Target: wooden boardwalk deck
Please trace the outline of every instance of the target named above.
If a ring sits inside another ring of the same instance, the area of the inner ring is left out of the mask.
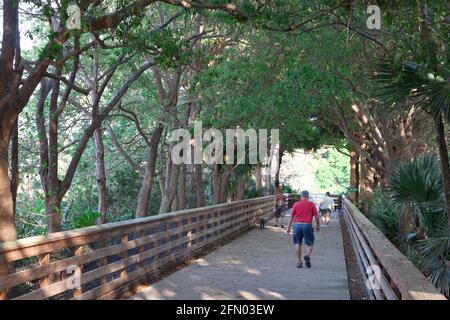
[[[267,224],[264,230],[253,230],[239,238],[163,279],[131,297],[134,300],[183,299],[201,300],[214,299],[231,299],[248,300],[271,299],[301,299],[344,300],[349,299],[346,268],[341,234],[338,217],[334,216],[328,228],[316,233],[316,244],[312,259],[312,268],[297,269],[291,237],[286,235],[286,230],[273,227],[273,221]]]

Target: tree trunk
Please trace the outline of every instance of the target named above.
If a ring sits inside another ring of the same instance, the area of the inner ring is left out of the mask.
[[[275,192],[281,191],[279,175],[280,173],[280,169],[281,167],[284,150],[280,147],[279,151],[278,162],[275,175],[274,182],[275,188]]]
[[[212,190],[213,192],[212,196],[212,200],[213,204],[219,204],[220,202],[220,187],[221,185],[220,180],[220,176],[219,165],[217,164],[213,164],[212,167],[211,180]]]
[[[50,188],[55,192],[46,196],[46,206],[47,228],[47,233],[52,233],[61,231],[61,204],[62,200],[59,195],[59,188]]]
[[[229,179],[234,169],[234,166],[232,165],[227,165],[226,169],[224,173],[220,175],[220,198],[219,203],[223,203],[227,202],[227,188]]]
[[[104,149],[102,128],[100,127],[94,131],[94,135],[96,152],[96,178],[98,193],[98,210],[101,215],[101,223],[104,224],[107,222],[107,194],[106,177],[106,173],[104,159]]]
[[[140,190],[136,215],[137,218],[147,216],[153,182],[154,182],[158,146],[160,142],[163,130],[163,126],[158,126],[153,133],[150,142],[147,159],[143,182]]]
[[[59,157],[59,146],[58,142],[59,124],[59,119],[57,114],[59,91],[60,93],[60,82],[55,80],[51,94],[48,119],[49,123],[48,136],[48,163],[41,164],[44,166],[48,165],[48,176],[46,180],[47,186],[44,190],[47,190],[45,198],[46,198],[46,210],[48,233],[58,232],[61,231],[61,204],[62,200],[61,191],[61,182],[58,177]],[[60,76],[62,73],[62,69],[59,67],[56,73]]]
[[[185,209],[186,205],[185,203],[186,195],[186,164],[182,164],[180,167],[180,170],[178,178],[177,200],[177,210],[181,210]]]
[[[17,236],[15,223],[13,199],[11,193],[10,182],[8,172],[9,167],[8,162],[8,157],[9,133],[4,132],[10,130],[2,130],[1,134],[6,134],[6,136],[0,137],[0,242],[15,240]]]
[[[16,121],[18,112],[14,109],[20,108],[14,102],[18,101],[17,94],[21,80],[16,77],[21,77],[21,73],[14,69],[14,62],[19,63],[16,50],[18,45],[17,41],[18,31],[18,2],[8,1],[3,1],[2,14],[2,42],[0,60],[0,70],[2,74],[0,85],[0,242],[14,240],[17,238],[15,223],[14,206],[9,176],[9,146],[11,129]],[[0,274],[4,273],[4,270],[0,270]]]
[[[435,118],[435,123],[437,135],[437,140],[439,151],[441,163],[443,178],[443,187],[446,200],[447,207],[448,223],[448,229],[450,233],[450,170],[448,152],[445,135],[445,130],[443,120],[441,114]]]
[[[178,196],[178,190],[176,190],[174,196],[173,194],[173,198],[170,208],[171,209],[166,211],[170,212],[174,212],[178,210],[178,199],[177,194]]]
[[[205,195],[203,179],[202,170],[202,164],[195,164],[194,167],[194,180],[196,196],[196,204],[197,208],[205,206]]]
[[[17,194],[19,183],[19,137],[18,124],[18,120],[16,120],[11,131],[11,174],[10,185],[12,197],[13,202],[14,214],[16,214]]]
[[[360,181],[359,186],[360,190],[359,195],[359,199],[363,212],[367,214],[371,203],[375,186],[375,170],[361,155],[360,160]]]
[[[355,192],[351,192],[349,197],[352,202],[356,205],[358,204],[359,200],[359,160],[359,156],[356,150],[351,150],[350,155],[350,187],[355,190],[357,191]]]
[[[166,177],[166,188],[164,191],[164,196],[161,204],[160,213],[164,213],[169,212],[172,207],[172,203],[174,200],[177,192],[178,178],[180,169],[180,165],[176,165],[172,163],[171,164],[170,163],[171,167],[170,173],[171,174]]]
[[[245,198],[246,187],[247,185],[248,175],[246,174],[244,175],[243,175],[239,181],[237,188],[237,200],[244,200]]]
[[[262,195],[262,168],[260,163],[258,163],[255,172],[256,188],[257,194],[258,196]]]
[[[270,195],[271,191],[271,175],[269,174],[268,173],[265,177],[265,194],[266,196]]]

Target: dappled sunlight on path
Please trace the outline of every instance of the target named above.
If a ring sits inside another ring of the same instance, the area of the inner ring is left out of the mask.
[[[202,258],[196,260],[191,264],[143,290],[135,295],[130,299],[141,300],[164,299],[232,299],[249,300],[272,299],[282,300],[287,299],[321,299],[326,300],[349,299],[346,269],[338,217],[333,217],[328,229],[323,229],[316,234],[316,245],[312,260],[312,268],[297,269],[291,237],[286,235],[286,229],[277,228],[273,226],[273,222],[268,223],[264,230],[255,229]]]

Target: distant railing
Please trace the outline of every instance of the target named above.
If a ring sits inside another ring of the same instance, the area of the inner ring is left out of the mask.
[[[117,290],[146,277],[157,274],[166,267],[190,257],[196,252],[237,231],[243,230],[259,222],[260,217],[270,215],[273,211],[273,196],[269,196],[200,208],[185,210],[122,222],[112,223],[63,232],[0,243],[0,299],[94,299],[115,297]]]
[[[446,299],[428,280],[384,235],[376,226],[371,223],[348,199],[344,199],[344,216],[352,241],[359,267],[363,276],[370,299],[379,300],[444,300]]]

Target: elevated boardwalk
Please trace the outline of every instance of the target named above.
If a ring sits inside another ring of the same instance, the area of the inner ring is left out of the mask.
[[[376,300],[441,300],[445,299],[428,280],[348,199],[344,199],[343,216],[351,240],[346,239],[345,253],[338,219],[334,216],[329,228],[316,232],[315,250],[312,257],[313,268],[297,269],[291,237],[286,234],[285,229],[275,228],[270,222],[264,230],[255,229],[262,217],[270,218],[273,214],[274,197],[268,196],[119,222],[112,223],[0,243],[0,300],[9,299],[33,300],[56,299],[88,300],[93,299],[119,299],[128,289],[161,275],[169,268],[177,266],[239,234],[244,235],[176,272],[151,285],[131,298],[135,300],[149,299],[302,299],[341,300],[350,298],[348,287],[345,255],[349,246],[353,250],[360,273],[365,283],[370,283],[369,298]]]
[[[135,295],[130,299],[137,300],[170,299],[187,299],[191,300],[208,299],[231,299],[248,300],[271,299],[301,299],[344,300],[349,299],[347,276],[342,239],[338,217],[334,216],[328,228],[316,233],[316,244],[312,259],[312,268],[297,269],[293,246],[291,241],[292,235],[288,236],[285,229],[276,228],[271,221],[264,230],[255,229],[204,257],[196,260],[188,266],[172,274]]]

